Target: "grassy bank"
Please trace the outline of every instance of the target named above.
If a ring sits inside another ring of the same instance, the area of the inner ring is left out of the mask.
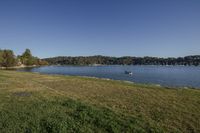
[[[65,131],[72,132],[200,132],[200,90],[190,89],[172,89],[156,86],[132,84],[116,81],[110,81],[97,79],[68,76],[57,76],[26,73],[11,71],[6,71],[0,70],[0,132],[67,132]]]

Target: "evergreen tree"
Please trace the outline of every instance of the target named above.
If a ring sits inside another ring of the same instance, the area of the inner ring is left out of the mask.
[[[22,64],[27,65],[34,65],[36,61],[35,60],[35,59],[32,55],[30,49],[26,49],[25,51],[20,58],[22,63]]]

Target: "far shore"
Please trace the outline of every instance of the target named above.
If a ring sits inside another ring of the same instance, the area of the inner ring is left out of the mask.
[[[29,66],[25,65],[20,65],[20,66],[6,67],[0,67],[0,69],[4,70],[9,69],[14,69],[27,68],[36,67],[40,67],[37,65],[33,65]]]

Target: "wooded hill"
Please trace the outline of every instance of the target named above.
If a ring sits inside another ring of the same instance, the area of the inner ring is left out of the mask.
[[[62,56],[50,58],[43,59],[46,61],[50,64],[56,65],[60,64],[61,65],[91,65],[95,64],[110,65],[192,65],[196,66],[200,65],[200,55],[188,56],[184,57],[172,58],[166,58],[148,57],[132,57],[128,56],[124,57],[113,57],[103,56],[97,55],[99,56],[89,56],[85,57],[81,56],[77,57],[70,57]]]

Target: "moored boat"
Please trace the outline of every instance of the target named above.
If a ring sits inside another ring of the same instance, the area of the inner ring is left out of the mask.
[[[133,73],[130,71],[125,71],[125,75],[126,74],[132,75]]]

